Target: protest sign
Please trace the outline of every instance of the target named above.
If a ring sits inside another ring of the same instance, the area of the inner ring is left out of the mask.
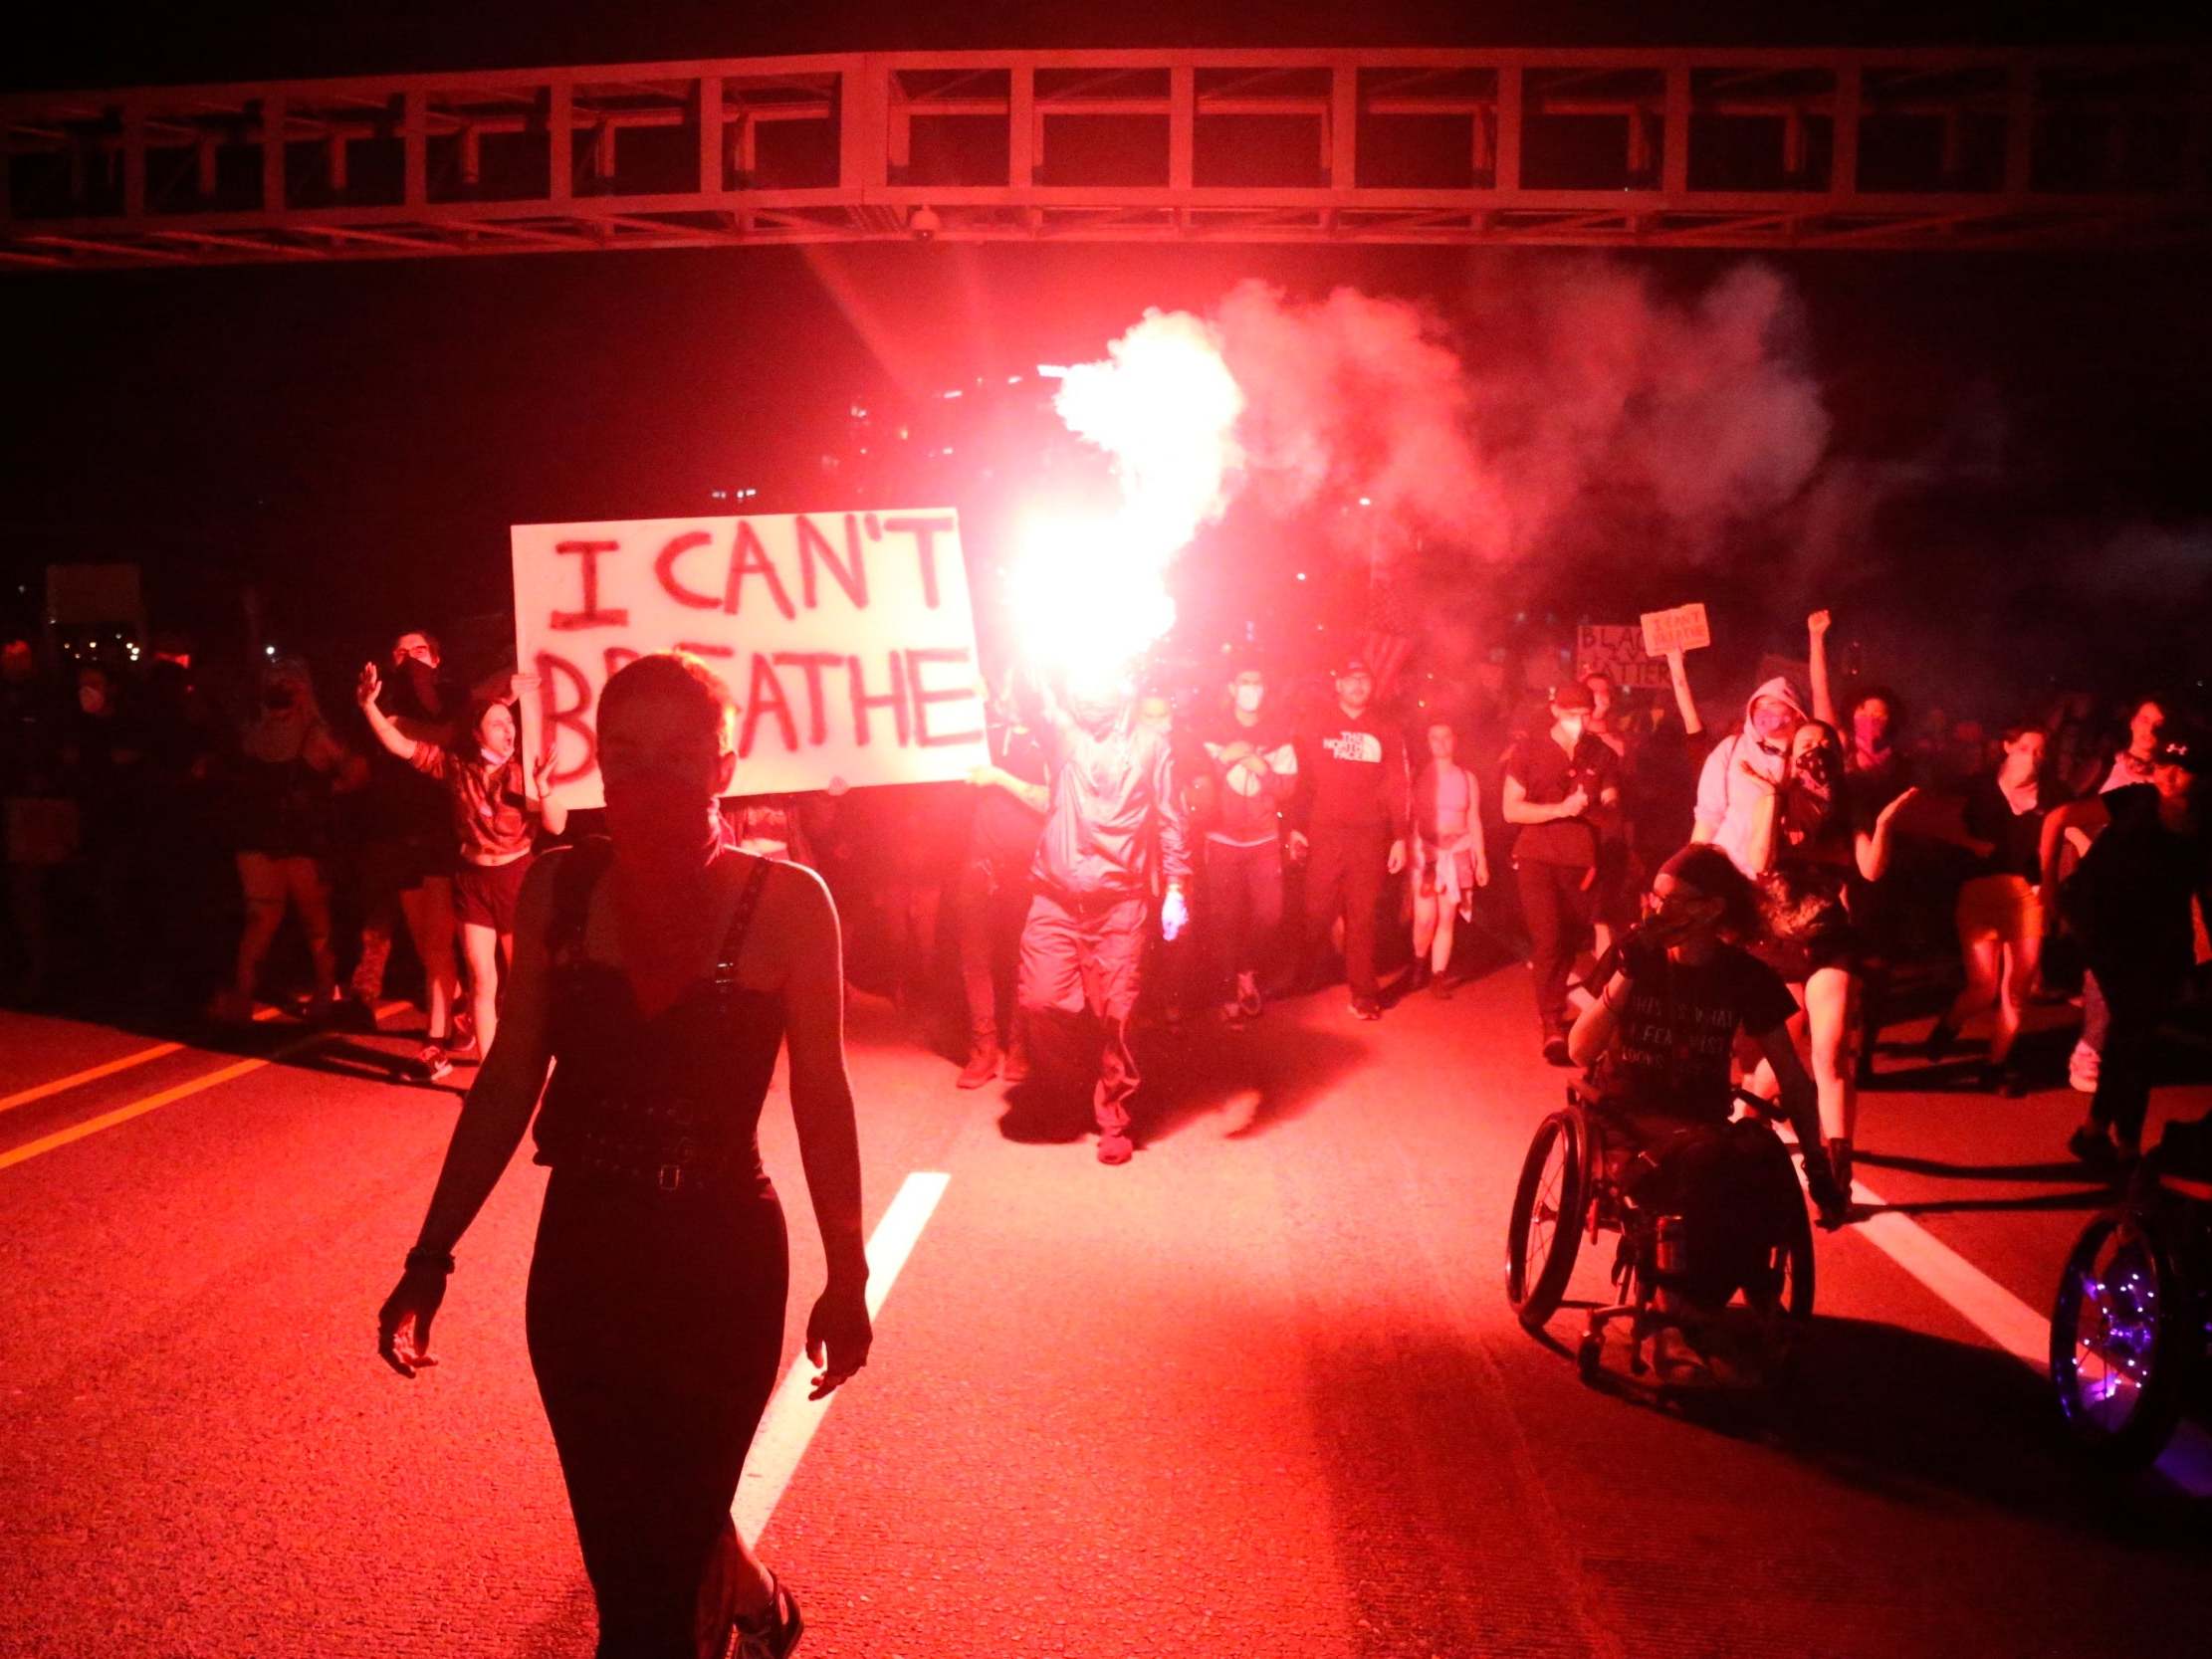
[[[1651,613],[1643,613],[1641,620],[1646,654],[1653,657],[1664,657],[1671,653],[1706,648],[1711,643],[1705,608],[1701,602]]]
[[[603,684],[621,665],[646,652],[675,648],[698,654],[725,680],[738,703],[736,795],[958,779],[988,759],[971,603],[955,512],[947,509],[512,525],[518,666],[539,683],[524,705],[525,740],[534,755],[550,739],[555,756],[551,789],[571,808],[601,805],[595,712]]]
[[[1646,655],[1640,630],[1633,625],[1579,624],[1577,632],[1576,673],[1583,677],[1603,672],[1624,688],[1664,689],[1670,684],[1665,663]]]

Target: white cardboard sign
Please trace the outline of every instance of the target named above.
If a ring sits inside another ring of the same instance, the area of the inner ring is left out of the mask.
[[[637,654],[680,647],[699,655],[724,678],[738,704],[738,765],[731,793],[744,795],[962,778],[988,757],[977,678],[975,627],[955,511],[937,509],[521,525],[511,526],[519,668],[539,681],[523,705],[528,752],[538,754],[549,733],[556,756],[551,787],[571,808],[602,805],[594,710],[606,679]]]
[[[1641,615],[1646,654],[1653,657],[1662,657],[1674,652],[1705,648],[1711,643],[1705,607],[1702,603],[1694,603]]]

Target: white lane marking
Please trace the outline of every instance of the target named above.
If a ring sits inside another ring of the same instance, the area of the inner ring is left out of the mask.
[[[2003,1349],[2042,1374],[2049,1372],[2049,1315],[2038,1313],[1912,1219],[1888,1209],[1883,1198],[1854,1178],[1852,1195],[1859,1204],[1875,1212],[1856,1222],[1855,1229]],[[2212,1436],[2185,1420],[2155,1466],[2161,1476],[2195,1498],[2212,1497]]]
[[[749,1454],[731,1514],[748,1547],[755,1543],[783,1495],[809,1443],[837,1395],[809,1400],[813,1368],[802,1350],[794,1355],[768,1407]],[[871,1320],[878,1317],[889,1291],[950,1181],[947,1173],[915,1171],[908,1174],[867,1244],[869,1277],[866,1300]]]

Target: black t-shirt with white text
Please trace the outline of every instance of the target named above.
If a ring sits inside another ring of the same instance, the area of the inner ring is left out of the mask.
[[[1624,1111],[1715,1124],[1725,1122],[1732,1112],[1731,1059],[1736,1032],[1766,1033],[1783,1024],[1798,1008],[1782,979],[1769,967],[1735,945],[1720,944],[1706,961],[1693,964],[1671,958],[1663,948],[1631,945],[1625,958],[1631,979],[1612,1042],[1592,1072],[1600,1099]]]

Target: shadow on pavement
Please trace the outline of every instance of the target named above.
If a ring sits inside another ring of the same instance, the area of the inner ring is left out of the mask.
[[[1217,1114],[1246,1097],[1252,1102],[1248,1119],[1225,1133],[1224,1140],[1249,1139],[1300,1116],[1355,1067],[1371,1059],[1366,1046],[1347,1035],[1312,1029],[1285,1018],[1264,1019],[1238,1031],[1193,1024],[1178,1038],[1147,1032],[1138,1056],[1143,1081],[1133,1108],[1132,1138],[1142,1146],[1165,1141],[1199,1119]],[[1008,1089],[998,1131],[1007,1140],[1024,1143],[1053,1144],[1079,1141],[1094,1128],[1087,1078],[1079,1087],[1035,1077]]]
[[[1859,1219],[1883,1214],[1914,1216],[1987,1212],[2085,1212],[2105,1208],[2113,1201],[2113,1190],[2109,1185],[2057,1192],[2001,1197],[1942,1199],[1887,1203],[1880,1206],[1859,1206],[1855,1212]]]
[[[1919,1509],[1947,1508],[1955,1497],[1988,1504],[2057,1529],[2084,1533],[2133,1549],[2187,1553],[2212,1540],[2212,1507],[2154,1478],[2114,1479],[2081,1461],[2064,1442],[2047,1380],[2002,1351],[1877,1322],[1817,1318],[1799,1359],[1797,1380],[1787,1391],[1680,1392],[1668,1402],[1673,1414],[1714,1432],[1771,1445],[1858,1490]]]
[[[1966,1164],[1861,1148],[1856,1151],[1856,1162],[1869,1166],[1943,1177],[2016,1181],[2072,1182],[2089,1178],[2089,1172],[2082,1163],[2069,1157],[2037,1163]]]
[[[2196,1642],[2212,1508],[2153,1477],[2114,1479],[2083,1465],[2063,1442],[2045,1381],[2006,1353],[1878,1323],[1816,1319],[1793,1390],[1679,1391],[1664,1403],[1629,1387],[1585,1389],[1559,1342],[1541,1341],[1534,1394],[1505,1391],[1532,1382],[1525,1363],[1504,1366],[1442,1332],[1315,1331],[1308,1348],[1308,1382],[1316,1421],[1328,1426],[1331,1516],[1361,1658],[1537,1650],[1501,1639],[1500,1619],[1549,1610],[1548,1652],[1604,1651],[1566,1617],[1625,1553],[1603,1521],[1615,1482],[1629,1514],[1650,1514],[1654,1492],[1676,1482],[1708,1484],[1735,1509],[1756,1508],[1759,1465],[1698,1446],[1700,1434],[1716,1435],[1815,1469],[1881,1539],[1866,1541],[1870,1559],[1915,1547],[1954,1549],[1962,1528],[1985,1525],[1993,1511],[2050,1537],[2033,1558],[2068,1563],[2057,1596],[2078,1576],[2080,1618],[2093,1622],[2124,1582],[2132,1651],[2180,1651]],[[1700,1647],[1667,1647],[1656,1633],[1644,1651],[1744,1652],[1723,1629],[1770,1591],[1788,1521],[1757,1547],[1713,1551],[1698,1541],[1711,1515],[1701,1499],[1684,1498],[1678,1547],[1644,1543],[1633,1554],[1642,1591],[1689,1571],[1700,1585]],[[1958,1562],[1958,1594],[1985,1596],[2011,1572],[2052,1570],[1995,1555]],[[1580,1459],[1593,1442],[1608,1447],[1601,1464]]]

